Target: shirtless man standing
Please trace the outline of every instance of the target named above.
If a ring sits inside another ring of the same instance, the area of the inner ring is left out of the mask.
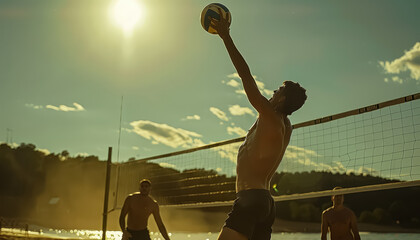
[[[119,221],[120,226],[123,233],[122,239],[124,240],[128,239],[133,240],[150,240],[149,232],[147,228],[149,215],[153,214],[156,223],[161,233],[165,240],[169,240],[169,236],[163,223],[159,211],[159,207],[158,203],[149,196],[151,188],[151,183],[148,179],[144,179],[140,181],[140,192],[135,193],[131,194],[126,198],[122,209],[120,214]],[[125,223],[125,218],[128,213],[127,224],[127,229]]]
[[[217,30],[242,81],[243,86],[249,101],[260,115],[248,132],[245,140],[239,149],[237,159],[237,170],[236,187],[237,197],[218,238],[220,240],[263,240],[270,239],[275,216],[275,204],[269,190],[271,179],[282,159],[291,136],[292,126],[287,116],[301,107],[304,103],[307,97],[303,88],[299,84],[286,80],[281,87],[275,91],[272,97],[268,100],[261,94],[246,62],[234,44],[229,32],[229,25],[223,17],[220,21],[211,18],[212,26]]]
[[[343,206],[344,199],[344,195],[334,195],[331,197],[333,204],[333,206],[327,209],[322,213],[321,234],[321,240],[327,240],[328,229],[330,230],[330,234],[331,240],[361,240],[359,233],[356,220],[356,217],[352,210],[348,208]],[[340,189],[342,187],[336,187],[332,190]]]

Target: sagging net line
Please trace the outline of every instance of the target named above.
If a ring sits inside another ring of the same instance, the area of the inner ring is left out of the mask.
[[[276,201],[281,201],[363,192],[415,186],[420,186],[420,100],[420,93],[411,95],[341,113],[293,125],[292,137],[282,161],[272,181],[272,193]],[[152,196],[163,206],[174,206],[180,208],[195,208],[231,205],[235,197],[235,182],[236,156],[238,148],[246,137],[241,137],[199,147],[141,159],[129,162],[114,164],[113,176],[116,176],[111,191],[114,199],[113,210],[120,209],[126,196],[138,190],[138,180],[145,178],[151,179],[153,185]],[[282,192],[281,181],[285,173],[304,173],[315,172],[371,176],[383,179],[378,185],[374,183],[331,191],[331,189],[320,189],[310,184],[296,192]]]

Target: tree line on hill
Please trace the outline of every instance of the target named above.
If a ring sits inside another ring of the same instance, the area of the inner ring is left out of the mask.
[[[103,204],[106,166],[106,162],[100,160],[95,156],[80,156],[72,157],[66,150],[58,154],[39,152],[34,144],[22,144],[15,148],[5,144],[0,144],[0,216],[8,218],[28,218],[51,225],[91,228],[96,229],[100,227]],[[235,177],[220,175],[216,171],[197,168],[191,169],[179,170],[152,162],[131,161],[118,165],[113,165],[112,174],[116,176],[117,167],[126,168],[124,174],[120,174],[118,182],[135,191],[137,182],[141,178],[149,178],[153,184],[152,196],[161,204],[176,204],[233,200],[235,196]],[[420,196],[420,187],[411,187],[398,189],[349,194],[345,196],[345,205],[354,211],[360,222],[372,223],[388,225],[395,224],[405,227],[420,228],[420,210],[418,203]],[[315,171],[291,173],[281,172],[274,175],[271,185],[272,195],[277,196],[288,194],[328,190],[338,186],[345,188],[398,181],[366,175],[345,174]],[[331,206],[330,196],[299,200],[276,202],[277,217],[287,220],[313,222],[320,222],[322,211]],[[123,200],[127,192],[117,191],[113,184],[110,193],[111,199],[116,196]],[[203,211],[228,211],[230,207],[203,208]],[[74,226],[76,221],[79,226]]]

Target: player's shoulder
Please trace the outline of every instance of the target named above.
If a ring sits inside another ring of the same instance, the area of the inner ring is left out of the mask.
[[[349,209],[351,208],[345,207],[344,208],[345,210],[348,214],[355,215],[353,211],[354,210]]]
[[[129,199],[133,198],[140,195],[140,192],[135,192],[130,194],[126,197]]]
[[[322,212],[323,216],[325,214],[329,214],[333,209],[333,207],[330,207],[326,209]]]
[[[148,202],[149,206],[154,210],[152,211],[157,211],[159,210],[159,206],[158,202],[149,196],[148,200],[149,204]]]

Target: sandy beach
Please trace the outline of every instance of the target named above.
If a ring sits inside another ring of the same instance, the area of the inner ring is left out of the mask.
[[[320,233],[320,223],[306,222],[298,222],[276,219],[276,220],[273,226],[273,233]],[[40,234],[37,232],[29,231],[27,234],[24,230],[16,229],[3,229],[0,233],[0,240],[24,239],[45,240],[58,240],[67,239],[65,240],[82,239],[63,236],[57,237],[57,235],[49,234],[48,233]],[[420,229],[410,229],[404,228],[397,226],[384,226],[372,224],[359,223],[360,232],[387,233],[420,233]],[[203,229],[194,229],[194,232],[191,228],[191,233],[206,232],[210,230],[202,228]],[[219,229],[211,229],[210,232],[217,233]],[[154,227],[151,225],[151,230],[153,231]],[[176,234],[178,231],[171,231]],[[190,232],[184,230],[183,232]]]
[[[308,222],[298,222],[276,219],[276,220],[273,226],[273,232],[299,232],[303,233],[306,232],[311,233],[315,233],[320,232],[320,223]],[[397,226],[369,224],[365,223],[358,223],[359,231],[362,232],[366,232],[389,233],[420,233],[420,229],[408,228],[404,228]]]

